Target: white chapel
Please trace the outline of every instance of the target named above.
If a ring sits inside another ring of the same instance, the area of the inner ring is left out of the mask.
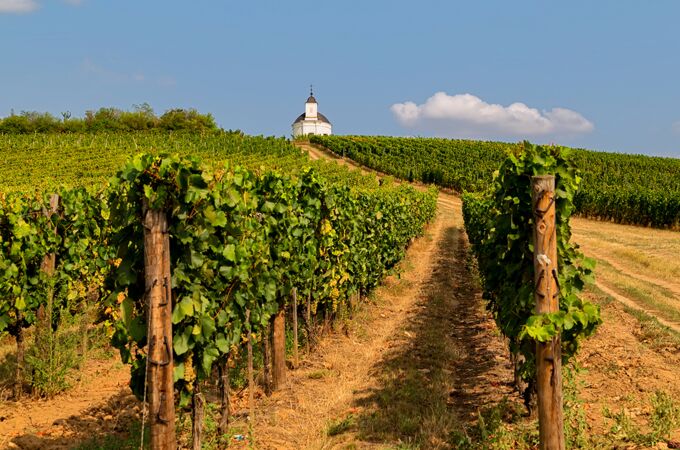
[[[318,105],[316,100],[313,95],[313,92],[310,87],[310,95],[305,104],[305,112],[296,119],[292,125],[293,137],[296,137],[306,135],[332,135],[332,126],[329,120],[322,114],[318,112]]]

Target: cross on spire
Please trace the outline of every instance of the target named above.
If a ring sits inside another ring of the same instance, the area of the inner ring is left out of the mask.
[[[314,85],[310,84],[310,96],[313,96],[313,86]]]

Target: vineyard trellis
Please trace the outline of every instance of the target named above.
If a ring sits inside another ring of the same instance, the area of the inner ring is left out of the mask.
[[[582,339],[592,334],[601,321],[599,308],[581,297],[580,293],[586,281],[592,277],[594,262],[581,254],[571,241],[570,218],[575,209],[573,201],[581,180],[570,158],[569,148],[536,146],[525,142],[517,152],[510,155],[500,167],[486,193],[463,195],[463,211],[466,230],[476,258],[487,304],[500,330],[508,339],[510,352],[516,365],[517,382],[530,412],[535,410],[535,396],[538,391],[539,426],[542,448],[555,449],[564,448],[564,437],[562,433],[561,364],[573,357]]]
[[[93,289],[106,294],[98,298],[100,317],[112,325],[112,344],[119,349],[124,362],[131,365],[131,388],[141,399],[149,382],[150,418],[154,448],[167,448],[174,439],[153,431],[155,423],[173,429],[171,392],[177,389],[179,406],[193,405],[196,445],[200,442],[202,398],[200,385],[211,376],[213,367],[221,369],[223,430],[228,421],[229,359],[247,349],[251,354],[253,341],[268,340],[263,331],[287,309],[299,307],[291,301],[295,290],[308,300],[306,316],[334,314],[358,294],[366,295],[404,255],[405,248],[433,216],[436,208],[436,190],[421,192],[409,187],[368,183],[350,188],[354,175],[346,182],[328,181],[313,169],[299,169],[293,177],[268,170],[260,174],[238,167],[202,165],[197,159],[142,154],[130,160],[118,173],[105,192],[90,193],[82,188],[61,190],[63,201],[57,214],[44,215],[48,197],[40,195],[8,194],[1,198],[2,275],[7,280],[0,303],[0,331],[22,330],[34,322],[37,309],[44,304],[48,280],[39,270],[45,254],[56,254],[55,286],[60,308],[76,284],[81,294]],[[172,329],[155,326],[157,315],[151,305],[171,308],[164,314],[172,323]],[[151,229],[159,238],[168,239],[169,251],[151,251]],[[162,260],[165,273],[153,273],[153,253]],[[341,179],[346,170],[336,168],[336,178]],[[158,220],[150,220],[151,213],[159,213]],[[167,225],[160,224],[160,217],[167,217]]]

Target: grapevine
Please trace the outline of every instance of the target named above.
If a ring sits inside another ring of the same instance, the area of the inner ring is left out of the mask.
[[[586,281],[592,277],[594,261],[582,255],[575,244],[571,243],[570,217],[574,211],[573,199],[582,180],[570,160],[570,150],[565,148],[534,146],[525,142],[521,151],[509,155],[498,171],[490,189],[485,194],[465,194],[463,208],[466,230],[476,257],[484,288],[484,296],[501,332],[508,337],[511,353],[523,355],[524,361],[520,368],[520,375],[531,383],[535,376],[534,341],[546,342],[559,333],[562,338],[562,354],[565,361],[574,355],[581,340],[592,334],[601,322],[599,308],[582,298],[580,294]],[[556,216],[559,294],[560,312],[551,314],[535,315],[534,274],[532,231],[533,218],[530,176],[554,174],[556,179]]]

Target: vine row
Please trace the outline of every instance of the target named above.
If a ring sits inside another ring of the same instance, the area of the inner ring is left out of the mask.
[[[575,209],[574,201],[581,179],[569,156],[569,148],[536,146],[525,142],[517,152],[510,154],[500,167],[489,189],[483,193],[468,193],[463,196],[463,212],[466,230],[476,258],[488,307],[492,311],[499,329],[509,340],[510,354],[522,356],[517,367],[519,377],[528,382],[527,395],[532,391],[535,379],[535,341],[547,342],[557,335],[561,335],[563,361],[566,361],[574,355],[581,340],[592,334],[601,322],[599,307],[582,298],[580,294],[586,281],[593,276],[594,261],[582,255],[575,244],[571,243],[570,218]],[[534,294],[533,213],[531,186],[531,176],[555,175],[555,200],[558,265],[559,313],[537,314]]]

